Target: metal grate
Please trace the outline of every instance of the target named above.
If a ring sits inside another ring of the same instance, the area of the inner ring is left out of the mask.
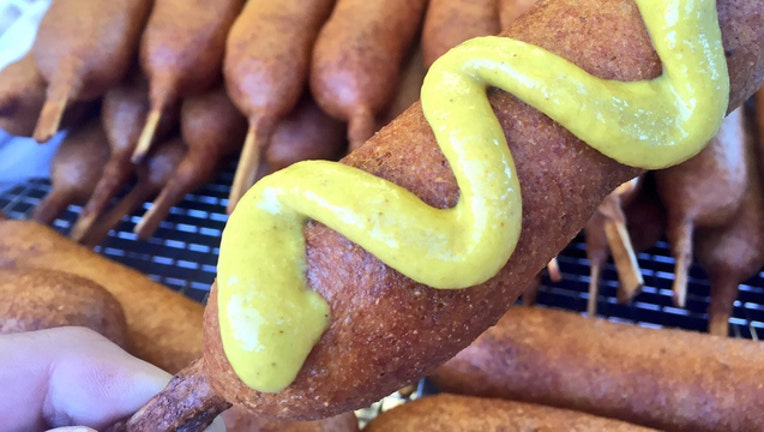
[[[690,270],[686,309],[678,308],[673,305],[671,288],[673,280],[674,262],[667,242],[661,241],[648,251],[636,255],[646,284],[631,304],[619,304],[616,298],[618,282],[615,266],[610,261],[603,271],[598,304],[598,315],[613,321],[627,322],[652,327],[673,327],[703,332],[706,328],[708,318],[706,311],[709,300],[709,286],[702,269],[694,265]],[[544,283],[538,297],[538,302],[544,305],[584,312],[588,298],[589,269],[583,238],[579,237],[564,250],[558,258],[564,281],[557,283]],[[764,279],[761,272],[757,276],[739,286],[739,292],[730,320],[730,335],[737,338],[758,339],[764,335]]]
[[[138,242],[131,231],[148,205],[122,221],[96,251],[106,256],[143,272],[153,279],[201,302],[205,301],[210,284],[214,278],[220,234],[227,218],[225,211],[226,199],[233,178],[230,169],[216,181],[194,194],[189,194],[184,202],[174,208],[152,239],[145,242]],[[616,321],[622,321],[657,327],[668,326],[703,332],[707,323],[708,285],[701,269],[692,267],[686,309],[674,308],[671,299],[671,285],[674,260],[670,257],[667,244],[661,241],[653,249],[637,255],[645,283],[644,291],[629,305],[619,304],[615,297],[617,278],[612,262],[603,270],[598,310],[600,316]],[[587,307],[589,271],[583,243],[580,236],[557,257],[564,280],[556,284],[545,279],[537,300],[542,305],[583,312]],[[31,42],[38,22],[51,0],[0,0],[0,36],[7,31],[16,35],[1,51],[10,58],[26,50]],[[730,323],[732,336],[756,339],[764,335],[764,276],[760,273],[741,286]],[[50,189],[50,185],[45,179],[33,179],[0,194],[0,209],[13,218],[26,219],[33,208]],[[53,225],[63,234],[67,234],[81,207],[71,206]]]
[[[192,194],[172,210],[153,238],[138,242],[132,230],[149,204],[124,219],[95,250],[105,256],[142,272],[152,279],[182,293],[192,299],[204,303],[215,275],[220,235],[227,219],[225,208],[233,176],[230,171],[221,175],[217,181]],[[674,327],[704,332],[707,323],[708,285],[701,270],[695,267],[691,269],[686,309],[673,307],[671,287],[674,261],[665,242],[660,242],[650,250],[637,255],[645,283],[642,293],[629,305],[618,304],[615,296],[618,284],[616,270],[611,261],[603,270],[599,296],[598,314],[603,318],[653,327]],[[540,305],[582,312],[587,308],[589,271],[583,240],[580,236],[557,257],[563,279],[555,284],[544,278],[537,300]],[[7,61],[22,54],[30,45],[37,22],[51,0],[0,0],[0,35],[11,29],[15,31],[11,46],[4,46]],[[758,339],[764,335],[764,272],[741,285],[730,322],[732,337]],[[27,219],[36,205],[52,189],[47,179],[33,179],[0,193],[0,210],[13,219]],[[425,379],[414,386],[396,393],[356,413],[361,427],[380,413],[401,404],[434,392]],[[54,228],[66,236],[82,207],[70,206],[54,223]]]
[[[132,215],[125,217],[96,251],[112,259],[141,271],[156,281],[166,285],[200,302],[204,302],[216,272],[219,239],[227,217],[225,208],[233,173],[229,170],[212,183],[193,194],[189,194],[183,202],[174,207],[153,238],[144,242],[136,240],[132,230],[150,204],[146,204]],[[709,289],[702,270],[696,267],[691,268],[686,309],[673,307],[671,288],[674,261],[665,242],[660,242],[651,249],[637,255],[645,283],[643,290],[630,305],[619,304],[616,299],[617,273],[611,261],[603,270],[599,299],[598,314],[607,319],[654,327],[674,327],[704,332],[707,321],[706,308],[708,303]],[[557,259],[564,279],[556,284],[545,278],[537,300],[542,305],[581,312],[585,311],[588,297],[589,268],[583,241],[580,236],[564,250]],[[764,336],[764,274],[760,274],[741,285],[731,320],[731,336],[758,339]],[[46,179],[34,179],[0,194],[0,208],[10,217],[23,220],[52,187]],[[80,206],[71,206],[54,222],[54,228],[66,235],[80,210]]]
[[[182,204],[173,208],[152,238],[146,241],[139,241],[132,231],[144,211],[151,206],[149,202],[131,215],[125,217],[94,250],[111,259],[141,271],[155,281],[163,284],[199,302],[205,301],[216,272],[219,240],[227,217],[224,198],[228,193],[229,186],[222,188],[218,185],[212,184],[197,193],[188,195]],[[33,179],[0,194],[0,209],[9,217],[15,219],[27,219],[36,205],[52,189],[47,179]],[[80,206],[72,205],[53,222],[53,228],[66,236],[81,210]],[[230,184],[231,177],[220,179]]]
[[[137,240],[132,230],[150,204],[145,204],[133,214],[125,217],[95,251],[142,272],[151,278],[199,302],[205,302],[215,275],[220,235],[227,219],[225,209],[233,175],[230,169],[212,183],[193,194],[189,194],[183,202],[174,207],[153,238],[145,242]],[[598,314],[609,320],[632,323],[652,327],[675,327],[702,332],[706,329],[709,288],[702,271],[696,267],[691,268],[686,310],[673,307],[671,287],[674,261],[665,242],[660,242],[651,249],[637,255],[646,285],[632,304],[619,304],[615,297],[618,284],[615,267],[610,261],[603,270],[599,297]],[[537,300],[540,305],[581,312],[585,311],[588,298],[589,266],[582,237],[578,237],[557,257],[563,279],[555,284],[544,278]],[[731,335],[740,338],[758,339],[764,335],[764,276],[760,273],[741,286],[731,320]],[[52,189],[47,179],[34,179],[0,193],[0,210],[13,219],[26,219],[40,200]],[[398,405],[435,392],[425,379],[407,391],[397,392],[368,407],[355,412],[361,427],[380,413]],[[82,207],[71,205],[53,224],[54,228],[64,235],[68,233]]]

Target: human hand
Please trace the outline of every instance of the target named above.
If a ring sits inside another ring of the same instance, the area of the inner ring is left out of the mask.
[[[0,415],[6,431],[40,431],[56,427],[68,427],[57,431],[92,431],[104,429],[116,421],[133,413],[165,387],[172,375],[148,363],[132,356],[98,333],[82,327],[63,327],[32,332],[0,335]],[[224,429],[215,422],[211,428]]]

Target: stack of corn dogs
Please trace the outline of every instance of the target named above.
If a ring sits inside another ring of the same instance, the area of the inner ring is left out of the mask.
[[[239,380],[227,360],[220,336],[215,284],[202,323],[200,307],[189,305],[172,295],[156,300],[164,306],[184,304],[190,319],[172,323],[160,312],[146,311],[146,300],[127,290],[114,294],[123,307],[135,354],[148,358],[181,357],[186,363],[165,367],[179,373],[169,387],[134,417],[115,426],[115,430],[174,430],[203,420],[235,404],[263,416],[289,421],[329,418],[366,405],[434,371],[443,389],[483,385],[483,379],[462,378],[462,384],[449,385],[448,364],[457,364],[514,317],[520,324],[508,331],[513,340],[495,350],[502,352],[499,369],[510,372],[511,391],[490,390],[479,395],[523,400],[519,405],[445,397],[436,401],[492,413],[497,406],[543,417],[531,427],[579,421],[591,429],[623,428],[593,415],[669,430],[762,430],[764,419],[756,407],[764,395],[758,383],[764,352],[755,341],[733,341],[682,332],[646,331],[544,312],[509,309],[539,271],[582,229],[608,194],[621,184],[644,173],[597,152],[547,116],[502,90],[490,89],[489,101],[507,138],[523,186],[522,229],[516,249],[502,269],[484,283],[463,290],[443,291],[429,288],[388,267],[364,249],[321,223],[311,221],[304,227],[306,275],[312,289],[329,302],[331,321],[292,384],[278,392],[258,392]],[[192,25],[199,16],[219,18],[230,27],[223,31],[193,31],[227,47],[218,58],[198,46],[191,57],[218,64],[223,77],[215,84],[204,84],[202,69],[193,74],[200,82],[174,81],[160,72],[169,55],[151,55],[152,23],[162,23],[160,2],[112,1],[104,16],[125,18],[102,28],[98,49],[59,36],[67,25],[83,27],[77,16],[66,15],[68,1],[56,0],[42,25],[31,56],[45,95],[33,135],[42,142],[64,123],[69,104],[104,99],[123,82],[142,89],[141,113],[131,133],[137,146],[123,154],[139,164],[163,154],[154,141],[177,114],[189,158],[191,133],[184,133],[183,119],[193,98],[209,97],[216,84],[218,98],[237,120],[223,128],[244,142],[230,208],[258,176],[251,173],[298,101],[311,100],[322,114],[346,125],[346,138],[352,151],[340,161],[403,186],[433,207],[448,208],[459,200],[459,188],[417,102],[380,130],[377,123],[396,91],[388,86],[397,81],[421,29],[424,64],[444,51],[425,47],[425,35],[441,42],[447,39],[427,33],[448,20],[470,19],[495,8],[494,19],[507,13],[497,5],[461,9],[465,14],[438,13],[439,2],[384,2],[386,6],[343,0],[311,9],[249,2],[245,5],[182,7],[189,16],[177,21]],[[543,0],[504,29],[501,35],[532,43],[561,56],[594,75],[621,81],[649,80],[661,74],[661,65],[636,6],[630,1],[602,0]],[[729,75],[729,113],[741,105],[764,83],[764,30],[760,24],[764,8],[762,1],[720,0],[716,5]],[[110,291],[116,270],[104,263],[80,269],[74,256],[97,260],[90,252],[31,222],[5,221],[0,222],[0,263],[4,266],[51,268],[86,273]],[[738,221],[756,215],[760,198],[759,153],[753,139],[741,147],[747,152],[745,186],[730,217]],[[499,428],[509,420],[483,418],[463,423],[447,422],[460,430]],[[408,426],[380,421],[369,430],[419,428],[435,421],[421,420]],[[736,396],[716,391],[715,385],[730,377],[736,384]],[[258,23],[249,30],[270,28],[274,38],[258,38],[247,32],[246,23]],[[527,403],[547,404],[569,410],[555,413],[565,420],[553,420],[548,410]],[[467,359],[465,368],[486,370],[491,377],[502,373]],[[725,220],[709,227],[729,233],[739,226]],[[287,91],[278,90],[283,77],[299,75]],[[192,39],[176,32],[161,41],[184,42]],[[161,185],[149,169],[138,181]],[[670,371],[646,363],[667,365],[666,355],[677,362]],[[372,78],[349,74],[355,70],[380,72]],[[253,51],[272,55],[266,61],[248,56]],[[647,358],[634,361],[635,344]],[[361,35],[385,40],[368,45]],[[577,421],[573,410],[590,412]],[[467,347],[441,370],[436,368]],[[250,52],[248,44],[269,45]],[[146,292],[165,292],[161,287],[150,287]],[[125,274],[124,282],[140,276]],[[673,400],[676,395],[698,398]],[[121,29],[119,37],[106,35]]]

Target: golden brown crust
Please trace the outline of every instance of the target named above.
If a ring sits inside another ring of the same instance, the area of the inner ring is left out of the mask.
[[[523,231],[514,255],[500,273],[484,285],[459,291],[439,291],[417,284],[389,268],[357,246],[320,224],[310,223],[305,229],[309,283],[330,305],[333,317],[329,328],[314,349],[293,384],[279,393],[258,393],[246,387],[233,372],[221,350],[214,285],[205,319],[205,366],[215,392],[260,414],[294,420],[323,417],[365,406],[420,377],[459,351],[502,316],[538,271],[580,230],[601,200],[619,184],[633,177],[638,171],[620,165],[594,151],[542,115],[501,91],[490,91],[490,98],[513,150],[523,191]],[[658,75],[661,69],[634,3],[625,0],[543,1],[534,12],[517,21],[508,34],[555,51],[598,76],[623,80],[646,78]],[[390,180],[414,192],[427,202],[442,208],[454,204],[458,193],[452,174],[437,147],[419,106],[415,105],[343,161]],[[747,20],[734,22],[729,11],[758,15],[764,8],[764,1],[735,0],[718,3],[732,75],[741,79],[740,87],[732,80],[732,103],[739,103],[754,90],[745,93],[748,83],[761,83],[764,79],[764,58],[761,54],[764,27]],[[739,46],[741,40],[756,46]]]
[[[441,390],[456,393],[526,401],[582,411],[662,429],[679,431],[764,430],[764,415],[759,407],[764,395],[761,377],[764,372],[764,345],[755,341],[721,338],[699,333],[667,329],[651,329],[580,316],[574,313],[536,308],[515,307],[470,346],[437,370],[430,378]]]
[[[28,53],[20,59],[4,67],[0,73],[0,128],[13,135],[26,136],[31,136],[34,130],[37,118],[45,100],[45,92],[46,84],[35,63],[32,54]]]
[[[350,412],[324,419],[301,422],[281,422],[259,417],[238,406],[234,406],[221,415],[225,423],[227,432],[356,432],[359,430],[358,421],[354,414]]]
[[[0,269],[0,312],[0,333],[13,333],[65,326],[82,326],[87,327],[103,335],[120,346],[127,347],[127,327],[122,307],[113,296],[100,285],[88,279],[64,272],[40,269]]]
[[[94,117],[66,135],[57,149],[51,163],[50,176],[52,187],[43,200],[38,203],[32,215],[32,219],[43,224],[50,224],[71,204],[84,204],[91,195],[94,190],[109,156],[109,150],[105,133],[99,119]]]
[[[697,229],[717,227],[726,223],[736,214],[745,194],[749,177],[754,177],[758,183],[758,176],[754,170],[749,170],[747,145],[746,140],[747,132],[742,108],[738,108],[727,116],[716,134],[701,152],[681,164],[654,172],[658,194],[667,212],[666,236],[671,246],[671,252],[675,260],[673,290],[674,305],[685,307],[690,268],[694,261],[694,249],[693,240]]]
[[[20,59],[5,66],[0,73],[0,128],[11,135],[31,137],[34,131],[39,113],[45,101],[46,89],[46,83],[38,69],[30,51]],[[76,102],[67,108],[61,121],[61,128],[66,129],[78,124],[93,111],[98,104],[94,102]]]
[[[140,39],[140,61],[142,68],[149,80],[150,98],[155,108],[163,109],[175,103],[177,98],[197,94],[211,88],[220,78],[220,71],[223,59],[227,34],[243,6],[244,0],[223,0],[211,2],[199,1],[189,2],[185,0],[163,0],[156,1]]]
[[[327,114],[318,107],[310,94],[306,91],[294,109],[276,125],[270,142],[263,156],[269,173],[274,172],[299,161],[312,159],[337,160],[347,152],[347,142],[345,136],[345,124]]]
[[[306,90],[312,49],[318,34],[333,8],[334,0],[316,0],[308,2],[300,0],[283,0],[276,2],[259,1],[247,3],[231,29],[227,39],[223,71],[227,90],[233,102],[249,121],[249,128],[241,153],[229,198],[228,211],[232,211],[238,201],[257,178],[262,153],[270,144],[277,127],[299,102],[301,96]]]
[[[221,351],[214,302],[208,308],[205,327],[206,359],[214,388],[228,399],[264,414],[296,419],[324,416],[364,406],[419,377],[469,343],[503,314],[537,272],[576,234],[605,195],[637,172],[600,155],[545,117],[503,92],[491,91],[490,98],[513,151],[523,189],[523,231],[514,255],[498,276],[482,286],[459,291],[435,291],[408,280],[338,234],[316,223],[306,227],[309,284],[331,304],[333,321],[293,384],[277,394],[256,393],[237,380]],[[635,5],[628,1],[543,1],[534,12],[517,21],[508,34],[557,52],[597,76],[625,80],[655,77],[661,70]],[[343,161],[400,184],[439,208],[454,204],[458,192],[451,173],[436,146],[418,105],[414,106]],[[729,20],[728,9],[746,9],[748,13],[764,10],[764,2],[719,2],[724,34],[750,33],[749,28],[739,29],[739,23]],[[735,48],[737,37],[728,38],[732,69],[742,64],[735,56],[752,47]],[[764,60],[748,58],[747,72],[759,71],[754,81],[764,80]],[[731,101],[742,101],[743,95],[735,83]],[[758,40],[764,40],[764,31],[757,29]],[[741,76],[734,69],[731,76]]]
[[[501,29],[497,0],[429,0],[422,29],[421,44],[425,66],[429,67],[436,59],[458,44],[473,37],[498,34]]]
[[[85,4],[79,0],[58,0],[51,5],[41,21],[38,33],[31,51],[41,73],[50,85],[60,78],[70,79],[73,90],[71,98],[75,100],[90,100],[99,97],[109,88],[120,81],[133,59],[140,33],[147,19],[151,6],[150,2],[127,0],[112,1],[107,4],[92,1]]]
[[[719,132],[700,153],[678,165],[656,171],[655,176],[658,194],[668,212],[669,220],[669,229],[677,230],[676,225],[688,221],[695,226],[716,226],[726,223],[739,207],[749,178],[748,161],[745,139],[747,133],[742,108],[728,115]],[[667,231],[670,242],[675,235]]]
[[[464,347],[501,316],[540,269],[578,232],[601,199],[614,187],[635,175],[637,171],[618,165],[586,146],[547,118],[503,92],[493,91],[490,98],[506,133],[516,161],[523,190],[524,229],[515,253],[501,273],[484,286],[458,291],[437,291],[417,284],[390,269],[357,246],[317,223],[306,227],[309,284],[331,304],[333,321],[292,385],[278,394],[264,394],[249,390],[234,375],[222,354],[213,303],[209,304],[205,327],[207,364],[215,379],[211,384],[228,399],[264,414],[296,419],[328,415],[364,406],[415,380]],[[518,21],[511,34],[556,51],[597,75],[627,80],[656,76],[661,71],[636,8],[629,2],[604,1],[549,1],[534,14]],[[445,207],[454,204],[458,193],[453,176],[416,104],[343,161],[406,187],[434,206]],[[581,17],[591,24],[582,28]]]
[[[137,169],[130,159],[139,139],[149,109],[148,86],[144,76],[138,71],[136,66],[120,84],[107,91],[102,100],[100,119],[109,145],[109,158],[103,166],[103,171],[72,229],[69,234],[72,239],[79,241],[85,239],[96,221],[105,211],[110,201],[131,178]],[[178,110],[168,108],[163,113],[154,134],[154,143],[163,140],[176,128],[178,120]]]
[[[200,188],[214,179],[219,173],[227,160],[240,149],[247,129],[247,121],[229,99],[224,87],[220,85],[201,94],[185,98],[182,103],[180,114],[181,138],[188,149],[173,169],[167,172],[167,177],[161,184],[157,184],[157,189],[161,191],[135,228],[134,232],[140,240],[146,240],[154,234],[173,206],[181,202],[186,195]]]
[[[505,400],[480,398],[447,394],[441,394],[416,400],[399,406],[383,413],[375,418],[364,428],[364,432],[394,431],[399,432],[446,432],[450,431],[499,432],[598,432],[602,431],[617,432],[646,432],[655,430],[615,420],[599,417],[584,413],[545,406]]]
[[[40,72],[47,82],[46,101],[40,113],[33,136],[40,143],[51,138],[59,128],[62,113],[72,101],[91,101],[99,98],[111,87],[117,84],[126,73],[133,59],[140,35],[151,8],[152,1],[117,0],[108,2],[99,2],[75,0],[59,0],[53,2],[41,20],[31,51]]]
[[[530,10],[539,1],[535,0],[498,0],[498,11],[500,23],[502,29],[507,27],[519,17]]]
[[[744,132],[745,136],[740,138],[744,143],[742,151],[744,155],[748,177],[741,203],[735,214],[722,225],[698,229],[695,236],[695,249],[698,263],[704,270],[708,279],[711,299],[708,308],[708,332],[720,336],[729,336],[729,319],[732,313],[734,301],[738,298],[739,284],[753,277],[764,264],[764,195],[762,191],[764,176],[764,167],[760,165],[760,154],[756,151],[752,129]]]
[[[90,250],[71,241],[45,226],[33,222],[8,220],[0,223],[0,267],[19,267],[58,270],[78,275],[96,282],[113,294],[123,307],[127,321],[129,338],[128,352],[174,374],[202,354],[202,306],[195,302],[151,280],[138,272],[98,255]]]
[[[267,117],[263,121],[269,125],[267,136],[272,132],[271,128],[294,108],[306,87],[306,81],[310,65],[311,52],[319,31],[331,12],[334,2],[330,0],[313,1],[308,3],[298,0],[275,2],[251,2],[246,5],[228,34],[224,66],[225,82],[231,98],[244,115],[252,120],[258,117]]]
[[[320,31],[313,50],[310,74],[310,87],[315,100],[322,109],[334,117],[348,122],[348,138],[351,151],[363,143],[376,131],[375,117],[383,112],[393,99],[405,58],[414,43],[423,19],[427,2],[422,0],[390,0],[383,2],[372,2],[364,0],[338,0],[328,20]]]

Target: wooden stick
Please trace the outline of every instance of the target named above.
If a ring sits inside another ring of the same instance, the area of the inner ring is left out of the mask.
[[[50,140],[56,133],[59,129],[72,89],[72,84],[66,81],[61,83],[57,86],[53,86],[49,88],[48,95],[41,111],[37,124],[33,133],[33,138],[39,143],[44,143]]]
[[[32,214],[32,220],[47,225],[53,223],[59,215],[65,211],[72,202],[74,198],[72,191],[59,189],[57,191],[54,187],[35,208]]]
[[[619,284],[617,297],[620,302],[628,302],[640,291],[644,284],[640,269],[626,225],[626,219],[621,206],[620,194],[629,190],[631,182],[627,182],[625,187],[617,189],[606,198],[598,209],[605,217],[604,228],[612,258],[617,269]]]
[[[185,431],[201,431],[210,425],[216,417],[232,405],[215,394],[209,386],[203,365],[203,360],[198,359],[176,374],[164,390],[149,401],[146,405],[127,420],[119,422],[108,428],[106,432]],[[183,410],[188,400],[203,401],[195,406],[193,410]]]
[[[259,127],[261,122],[250,122],[250,126],[248,130],[230,193],[227,208],[229,215],[233,210],[237,203],[250,187],[254,184],[261,157],[263,140],[257,138],[262,132]]]
[[[619,284],[617,295],[618,302],[626,303],[632,300],[641,290],[644,285],[644,281],[635,254],[628,231],[624,223],[608,220],[605,225],[605,229],[612,257],[617,269]]]
[[[555,256],[547,265],[547,270],[550,280],[554,282],[559,282],[563,279],[560,271],[558,262]]]
[[[593,317],[596,315],[599,291],[599,286],[602,269],[602,264],[598,261],[592,261],[590,264],[590,280],[588,289],[589,297],[587,301],[587,316]]]
[[[91,248],[101,243],[111,230],[127,215],[132,213],[154,193],[156,192],[153,187],[145,182],[140,182],[107,213],[100,218],[88,228],[85,232],[81,234],[80,243]]]
[[[159,123],[161,119],[162,113],[161,108],[152,108],[147,117],[146,123],[142,131],[136,147],[131,158],[132,162],[136,164],[143,161],[150,150]]]

